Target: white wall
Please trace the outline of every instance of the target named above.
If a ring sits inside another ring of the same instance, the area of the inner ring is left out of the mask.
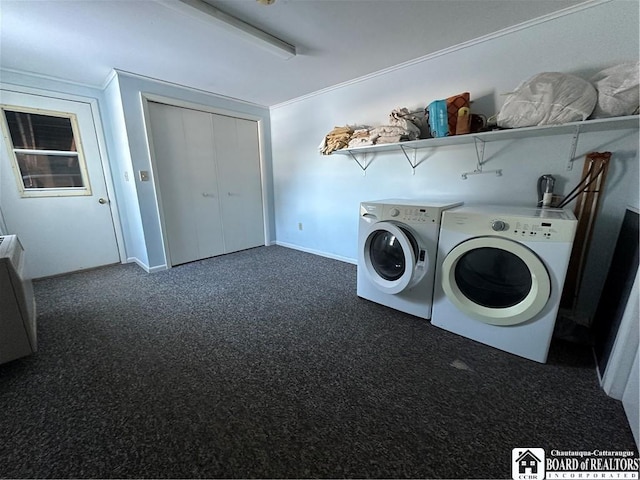
[[[613,151],[613,162],[592,251],[597,252],[589,268],[591,289],[598,289],[611,257],[625,205],[638,196],[638,130],[586,134],[580,136],[573,169],[566,171],[570,148],[570,135],[487,143],[485,151],[486,169],[503,169],[503,176],[480,175],[461,180],[460,173],[476,168],[474,146],[451,146],[419,151],[418,159],[425,159],[411,175],[411,168],[402,153],[378,153],[365,174],[350,157],[341,155],[321,156],[316,147],[333,126],[365,124],[374,126],[388,123],[388,114],[396,107],[421,109],[434,100],[469,90],[473,102],[472,111],[490,116],[497,112],[503,101],[502,93],[511,91],[521,82],[542,71],[561,71],[586,77],[615,63],[638,59],[638,2],[616,1],[574,10],[572,14],[551,19],[489,38],[442,55],[434,55],[389,71],[274,107],[271,112],[276,223],[276,236],[278,243],[350,261],[357,258],[358,205],[360,201],[396,197],[419,197],[534,206],[537,200],[536,181],[541,174],[550,173],[557,177],[559,193],[566,193],[579,181],[584,155],[591,151]],[[583,308],[588,316],[598,295],[588,297]]]
[[[104,91],[104,99],[105,111],[110,121],[106,132],[111,153],[110,158],[113,176],[116,180],[115,187],[121,221],[124,226],[123,232],[127,261],[134,261],[144,267],[148,265],[148,259],[141,216],[137,198],[136,184],[133,180],[134,176],[124,120],[123,108],[120,96],[118,77],[114,74],[110,79]]]

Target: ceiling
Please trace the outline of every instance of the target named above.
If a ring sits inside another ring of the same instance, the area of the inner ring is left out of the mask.
[[[253,0],[206,0],[213,6],[296,46],[297,56],[285,60],[231,32],[181,11],[177,0],[0,0],[0,68],[38,74],[102,88],[113,68],[199,89],[265,106],[271,106],[469,41],[584,2],[580,0],[278,0],[268,7]]]

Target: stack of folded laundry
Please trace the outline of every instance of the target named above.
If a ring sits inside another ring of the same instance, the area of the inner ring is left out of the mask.
[[[408,140],[414,140],[420,137],[421,130],[413,121],[416,117],[413,112],[409,112],[408,108],[399,108],[393,110],[389,116],[389,124],[380,126],[369,130],[369,138],[376,144],[384,144],[395,143]]]
[[[393,110],[389,116],[389,124],[404,128],[407,132],[407,140],[414,140],[419,138],[421,134],[420,126],[415,123],[418,119],[415,112],[411,112],[406,108],[398,108]]]
[[[342,127],[336,127],[327,134],[318,148],[322,154],[327,155],[331,154],[334,151],[346,147],[349,143],[353,131],[351,127],[346,126]]]
[[[348,148],[351,148],[364,146],[373,145],[376,138],[372,136],[369,128],[359,128],[354,131],[348,144]]]
[[[335,127],[326,135],[318,148],[322,154],[328,155],[337,150],[345,148],[354,148],[379,144],[395,143],[408,140],[414,140],[420,137],[422,128],[416,123],[419,119],[415,112],[411,112],[406,108],[395,108],[389,116],[389,124],[373,128],[366,125],[358,125]]]
[[[374,138],[375,144],[382,144],[395,143],[409,139],[409,131],[400,126],[394,125],[384,125],[375,128],[370,131],[371,138]]]

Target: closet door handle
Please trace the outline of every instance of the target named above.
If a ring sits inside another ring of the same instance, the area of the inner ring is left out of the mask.
[[[241,195],[237,193],[227,192],[228,196],[239,196]]]
[[[212,193],[208,193],[204,192],[203,191],[202,196],[205,197],[215,198],[216,195]]]

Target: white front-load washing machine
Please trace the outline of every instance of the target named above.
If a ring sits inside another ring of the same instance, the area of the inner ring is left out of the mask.
[[[542,363],[546,362],[557,314],[577,224],[575,216],[568,210],[496,206],[464,206],[443,214],[439,244],[440,256],[437,267],[432,320],[433,325],[507,352]]]
[[[360,203],[358,238],[357,295],[368,300],[384,305],[393,309],[427,319],[431,318],[431,310],[438,238],[442,211],[460,205],[460,203],[447,203],[422,200],[390,199]]]

